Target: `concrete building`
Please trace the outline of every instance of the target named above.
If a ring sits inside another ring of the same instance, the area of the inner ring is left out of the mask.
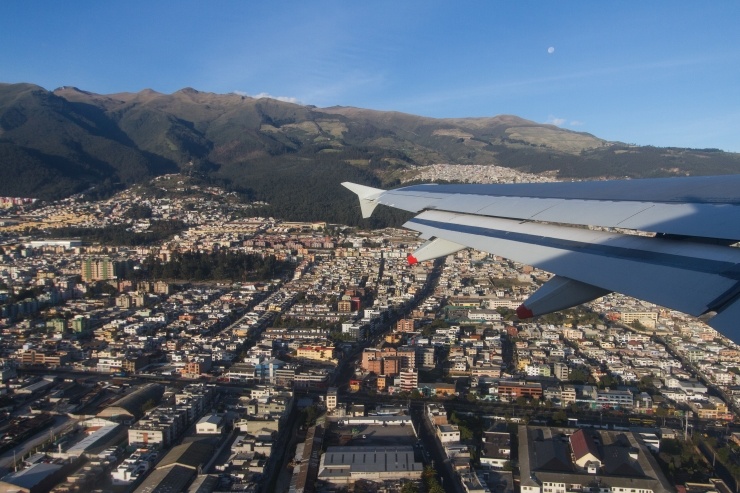
[[[127,421],[140,418],[144,413],[143,405],[149,402],[158,403],[161,399],[164,392],[164,386],[157,384],[147,384],[116,401],[98,414],[97,417],[121,421]]]
[[[115,262],[108,258],[87,258],[82,260],[81,269],[81,277],[84,282],[115,279],[118,273],[119,267],[118,263]]]
[[[657,322],[658,314],[657,312],[649,312],[625,311],[621,313],[621,321],[626,324],[630,324],[636,321],[640,322],[644,326],[650,328],[654,328]]]
[[[480,460],[481,465],[495,469],[502,469],[510,459],[511,453],[511,437],[509,433],[501,432],[485,432],[483,438]]]
[[[331,387],[327,390],[326,403],[327,412],[332,412],[337,406],[337,387]]]
[[[298,347],[296,357],[299,358],[322,361],[331,361],[334,357],[334,346],[319,346],[307,345]]]
[[[460,441],[460,434],[459,427],[455,425],[444,424],[436,426],[436,433],[439,440],[442,444],[458,442]]]
[[[653,456],[636,436],[630,432],[594,431],[577,430],[565,442],[565,438],[573,429],[558,429],[546,427],[535,427],[519,426],[518,438],[519,442],[520,489],[521,493],[565,493],[569,491],[597,491],[601,493],[668,493],[675,490],[663,474]]]
[[[565,407],[570,404],[576,402],[577,394],[575,386],[571,384],[568,384],[563,386],[560,397],[561,401],[561,405]]]
[[[214,414],[209,414],[203,417],[196,423],[196,433],[199,434],[219,435],[223,432],[224,426],[224,420],[222,415]]]
[[[540,383],[534,383],[515,381],[501,381],[498,386],[498,394],[500,399],[504,402],[510,402],[515,400],[520,397],[540,398],[543,393],[542,387]]]
[[[349,485],[360,479],[379,482],[389,480],[400,480],[404,479],[415,480],[420,479],[423,469],[423,463],[414,461],[414,450],[412,446],[385,447],[344,446],[333,446],[327,448],[320,461],[318,479],[338,485]]]
[[[561,362],[553,363],[553,374],[558,380],[563,381],[567,381],[569,377],[569,369],[566,364]]]
[[[399,381],[399,386],[402,391],[409,391],[409,392],[418,388],[418,373],[414,370],[410,368],[406,368],[400,372]]]

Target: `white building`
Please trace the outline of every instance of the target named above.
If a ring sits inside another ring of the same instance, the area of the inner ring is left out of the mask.
[[[224,424],[223,421],[223,416],[216,414],[208,414],[199,420],[196,425],[196,434],[212,434],[217,435],[222,433]]]
[[[436,428],[436,432],[437,436],[442,444],[460,441],[460,434],[459,427],[455,425],[443,424],[445,425],[438,425]]]

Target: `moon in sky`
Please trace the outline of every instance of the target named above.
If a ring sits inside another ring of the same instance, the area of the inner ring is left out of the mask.
[[[552,46],[550,46],[547,50],[548,54],[553,54],[555,52],[555,48]]]

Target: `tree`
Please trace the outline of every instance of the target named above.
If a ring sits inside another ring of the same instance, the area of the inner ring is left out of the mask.
[[[437,471],[431,466],[426,466],[422,474],[422,480],[424,485],[426,486],[427,492],[432,493],[445,493],[444,488],[440,484],[436,477]]]
[[[600,380],[599,385],[598,383],[599,388],[607,388],[605,387],[613,388],[617,386],[621,383],[619,378],[615,376],[609,375],[604,375]]]
[[[653,379],[650,375],[646,375],[639,380],[638,386],[638,390],[645,392],[651,395],[658,393],[653,383]]]
[[[525,396],[521,396],[517,398],[515,402],[517,406],[524,407],[529,405],[530,404],[530,400],[526,397]]]
[[[566,424],[568,419],[567,415],[564,410],[559,410],[554,413],[553,413],[552,417],[553,423],[557,426],[561,426]]]
[[[118,289],[108,282],[99,282],[96,286],[96,290],[100,291],[100,294],[113,296],[118,294]]]
[[[473,434],[472,430],[466,426],[461,424],[462,425],[458,425],[458,426],[460,433],[460,438],[461,442],[472,440],[474,435]]]
[[[404,483],[401,489],[401,493],[419,493],[419,489],[416,483],[411,481],[409,481]]]
[[[305,415],[304,423],[306,427],[312,426],[316,423],[316,419],[318,416],[318,412],[315,405],[311,405],[304,409],[304,417]]]
[[[141,204],[133,204],[129,209],[124,215],[125,217],[136,220],[137,219],[149,219],[152,215],[152,209],[148,206]]]
[[[583,383],[587,383],[589,381],[590,375],[587,370],[581,367],[578,367],[571,369],[568,380],[571,382]]]

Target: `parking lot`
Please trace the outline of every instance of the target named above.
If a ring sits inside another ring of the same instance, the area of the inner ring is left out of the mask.
[[[356,424],[354,425],[337,425],[333,427],[333,431],[343,435],[351,435],[352,437],[347,443],[347,445],[360,446],[414,446],[418,440],[412,425],[370,425]]]

